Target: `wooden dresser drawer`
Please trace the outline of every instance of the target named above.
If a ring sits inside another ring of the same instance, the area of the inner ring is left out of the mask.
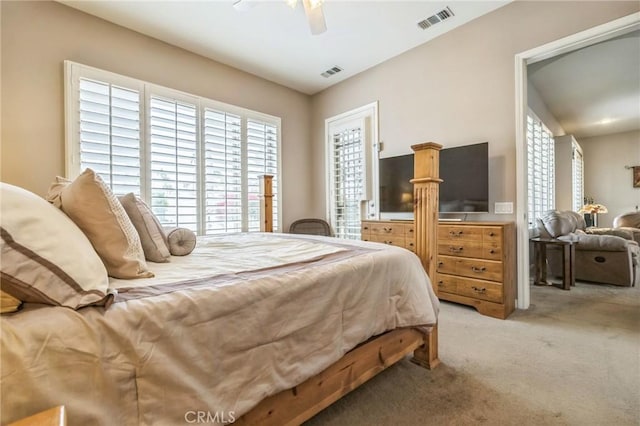
[[[452,241],[438,241],[438,255],[446,255],[466,257],[475,257],[473,258],[483,257],[484,252],[482,241]]]
[[[503,251],[501,243],[497,242],[486,242],[486,240],[483,244],[482,251],[481,255],[479,257],[486,259],[493,260],[503,260]]]
[[[483,243],[493,242],[497,244],[502,245],[503,232],[501,227],[490,227],[486,228],[483,228]]]
[[[438,255],[448,255],[472,258],[479,258],[493,260],[502,260],[502,247],[497,243],[484,243],[472,241],[438,241]]]
[[[416,247],[415,246],[415,238],[412,237],[414,236],[406,236],[405,239],[405,248],[413,252],[415,252]]]
[[[366,241],[368,241],[371,234],[371,226],[369,222],[362,222],[361,227],[361,238]]]
[[[400,247],[405,247],[405,240],[404,236],[396,236],[378,235],[372,234],[369,241],[377,242]]]
[[[460,295],[498,303],[503,303],[503,285],[498,283],[467,278],[457,277],[456,293]]]
[[[404,224],[405,235],[408,239],[409,238],[415,239],[415,228],[413,224],[413,223],[409,224]]]
[[[454,276],[438,273],[437,272],[435,281],[439,292],[456,293],[457,289],[457,278]]]
[[[437,262],[437,273],[452,274],[456,274],[457,262],[458,258],[446,256],[439,255]]]
[[[458,258],[456,266],[456,274],[462,276],[485,280],[502,282],[503,278],[503,266],[501,262],[476,259],[466,259]]]
[[[503,279],[503,266],[502,262],[479,259],[457,257],[453,256],[439,255],[437,263],[437,273],[443,273],[478,279],[501,282]]]
[[[438,237],[439,241],[459,240],[483,242],[483,228],[470,226],[450,225],[438,225]]]
[[[371,222],[370,226],[372,235],[384,236],[399,237],[404,238],[405,234],[405,227],[403,223],[384,222],[376,223]]]

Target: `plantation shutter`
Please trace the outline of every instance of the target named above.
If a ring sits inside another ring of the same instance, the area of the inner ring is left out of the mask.
[[[67,176],[73,178],[86,168],[93,168],[116,194],[134,193],[146,201],[165,227],[186,227],[200,234],[239,232],[259,229],[260,207],[258,177],[263,174],[274,175],[274,228],[279,230],[279,170],[280,118],[175,90],[65,60],[65,163]]]
[[[140,196],[141,188],[140,163],[140,95],[139,91],[85,78],[79,78],[79,118],[80,164],[81,171],[87,168],[93,169],[112,189],[117,195],[132,192]]]
[[[333,176],[332,188],[334,211],[334,229],[336,237],[350,239],[360,239],[360,203],[366,196],[365,191],[366,177],[365,172],[366,158],[364,146],[362,126],[344,129],[333,134],[332,158]]]
[[[584,200],[584,167],[583,154],[574,141],[572,144],[573,154],[573,159],[572,163],[573,169],[573,193],[574,197],[573,202],[573,211],[579,211],[585,203]]]
[[[204,114],[205,195],[204,199],[206,207],[205,218],[205,233],[210,234],[242,231],[242,168],[241,117],[231,114],[206,108]]]
[[[151,206],[153,211],[164,226],[170,227],[179,226],[198,232],[198,203],[197,124],[197,111],[194,105],[175,100],[151,96],[149,105],[150,161]]]
[[[277,166],[278,162],[277,141],[277,127],[271,124],[255,120],[249,119],[247,122],[247,195],[248,217],[248,231],[260,231],[260,186],[259,177],[265,174],[273,176],[273,205],[278,206],[278,195],[277,191],[278,185]],[[273,208],[273,228],[278,229],[278,221],[277,208]]]
[[[555,204],[555,154],[554,139],[551,133],[540,120],[530,114],[527,123],[528,175],[528,212],[529,226],[534,228],[536,219],[541,217],[547,211],[554,208]]]

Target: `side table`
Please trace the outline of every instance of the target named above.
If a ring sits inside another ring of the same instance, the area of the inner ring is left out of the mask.
[[[549,285],[547,280],[546,253],[547,245],[560,245],[562,249],[563,273],[563,279],[562,290],[570,290],[570,287],[575,285],[575,242],[550,238],[532,238],[530,241],[534,244],[535,270],[535,276],[534,285]]]

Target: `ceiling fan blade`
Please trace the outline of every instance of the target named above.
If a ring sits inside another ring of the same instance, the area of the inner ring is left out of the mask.
[[[312,8],[311,0],[303,0],[303,4],[312,35],[316,35],[324,33],[327,29],[322,7],[321,3]]]

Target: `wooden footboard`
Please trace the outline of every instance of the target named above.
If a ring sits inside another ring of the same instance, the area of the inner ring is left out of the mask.
[[[353,349],[335,363],[320,373],[292,389],[286,390],[265,399],[253,409],[234,423],[240,425],[299,425],[365,382],[414,351],[414,362],[427,368],[433,368],[438,364],[437,353],[437,326],[427,332],[414,328],[405,328],[393,330],[371,339]]]

